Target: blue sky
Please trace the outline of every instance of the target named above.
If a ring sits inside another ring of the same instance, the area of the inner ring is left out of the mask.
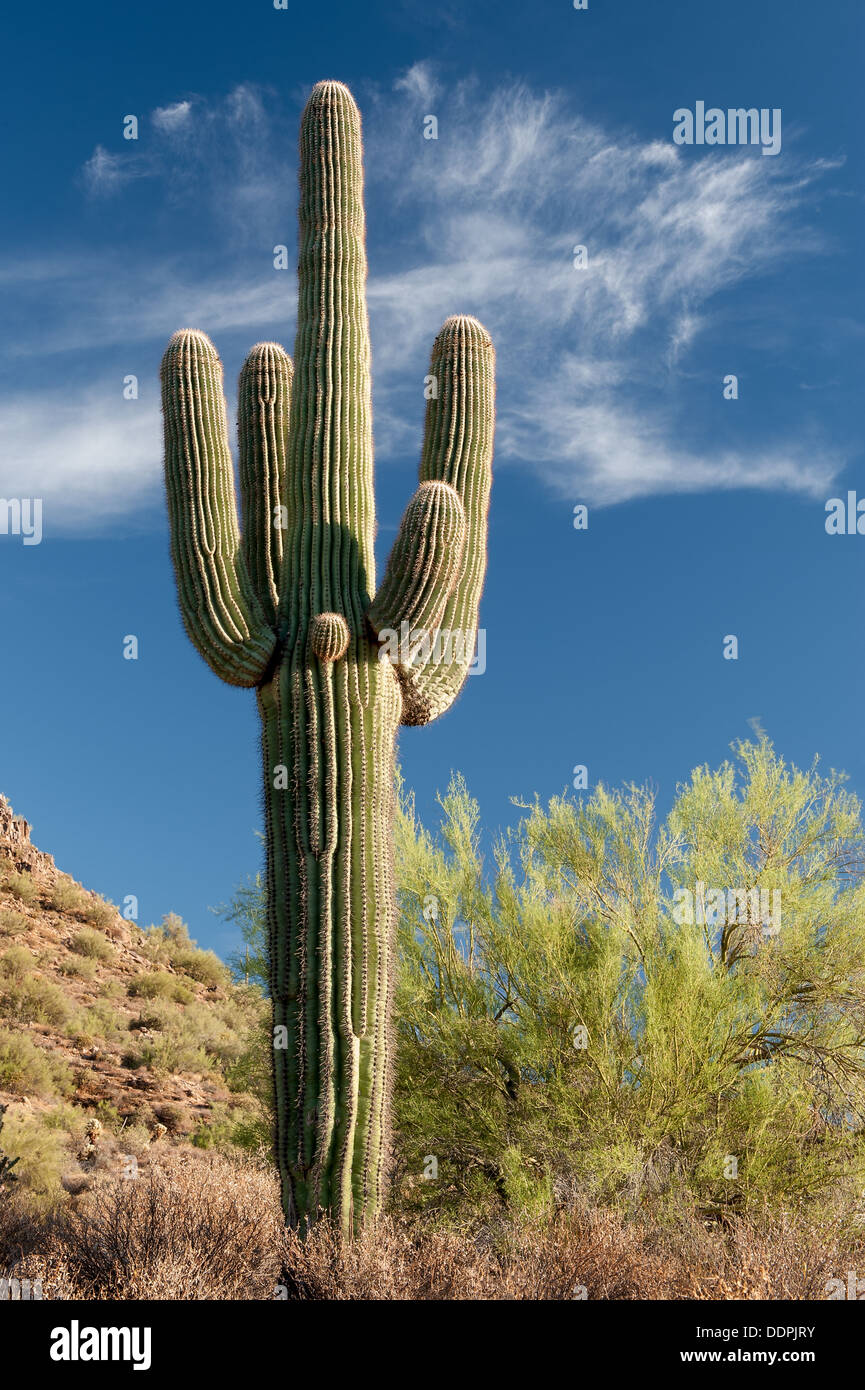
[[[851,0],[823,8],[790,0],[694,7],[693,0],[510,4],[400,3],[314,7],[152,1],[145,7],[39,5],[6,21],[0,237],[0,498],[43,498],[43,543],[1,533],[0,787],[62,868],[116,900],[137,894],[143,923],[178,910],[201,941],[225,952],[233,940],[207,911],[259,864],[257,719],[253,696],[221,686],[186,641],[176,608],[162,495],[158,363],[176,327],[201,327],[223,354],[230,403],[245,351],[262,338],[294,344],[295,275],[273,269],[273,246],[295,247],[297,125],[312,83],[334,77],[350,85],[364,115],[380,565],[415,483],[429,347],[447,314],[475,313],[492,333],[498,352],[498,424],[488,580],[481,612],[488,664],[439,723],[401,734],[400,762],[427,820],[453,768],[463,771],[490,828],[515,819],[509,798],[559,793],[582,762],[592,783],[652,780],[664,805],[695,764],[719,762],[757,718],[787,758],[847,769],[854,790],[864,793],[862,597],[865,537],[826,535],[825,501],[865,485],[861,439],[863,153],[860,87],[865,11]],[[696,105],[781,109],[782,150],[673,144],[673,112]],[[139,661],[123,661],[123,636],[139,637]],[[574,504],[589,506],[589,529],[574,531]],[[123,116],[139,118],[139,140],[123,140]],[[722,659],[725,635],[739,637],[739,660]],[[723,400],[723,378],[738,376],[739,399]],[[438,140],[423,139],[425,115],[437,115]],[[138,400],[122,399],[127,375],[139,378]],[[574,245],[587,246],[588,267],[574,268]]]

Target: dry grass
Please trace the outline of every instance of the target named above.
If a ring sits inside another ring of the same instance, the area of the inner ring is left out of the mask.
[[[278,1271],[279,1221],[270,1176],[251,1164],[191,1161],[178,1154],[161,1167],[151,1167],[136,1179],[112,1178],[54,1220],[49,1238],[56,1260],[79,1299],[189,1300],[263,1299],[272,1297]]]
[[[854,1268],[865,1273],[865,1241],[785,1217],[767,1217],[758,1225],[737,1221],[724,1230],[686,1219],[667,1230],[627,1221],[612,1211],[565,1211],[549,1222],[520,1227],[503,1224],[474,1238],[422,1228],[407,1220],[385,1219],[373,1236],[347,1245],[322,1223],[305,1242],[283,1229],[273,1174],[262,1164],[174,1150],[133,1180],[104,1175],[94,1188],[75,1197],[50,1218],[27,1217],[10,1201],[0,1213],[0,1271],[42,1279],[46,1298],[213,1300],[287,1298],[291,1300],[659,1300],[824,1299],[828,1280]]]

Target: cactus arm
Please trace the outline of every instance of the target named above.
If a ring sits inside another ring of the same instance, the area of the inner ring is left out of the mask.
[[[293,367],[290,357],[278,343],[259,343],[248,354],[239,378],[238,413],[239,476],[242,519],[241,550],[253,588],[269,623],[275,624],[283,549],[283,538],[287,523],[287,502],[285,473]]]
[[[268,666],[277,639],[257,599],[241,552],[220,360],[206,335],[183,329],[172,337],[161,365],[165,442],[165,470],[172,552],[182,618],[191,640],[212,669],[230,685],[254,687]]]
[[[433,631],[439,626],[448,599],[461,573],[465,536],[465,513],[458,493],[447,483],[431,480],[422,483],[408,505],[386,568],[385,576],[367,616],[378,638],[385,641],[390,634],[399,634],[406,623],[408,633],[418,635]]]
[[[488,333],[474,318],[457,315],[447,320],[434,343],[430,371],[438,386],[437,395],[428,400],[420,474],[421,488],[433,481],[450,485],[460,498],[464,514],[464,536],[458,572],[424,646],[408,660],[394,663],[403,690],[403,725],[417,725],[431,722],[450,707],[463,685],[472,659],[476,640],[479,604],[486,570],[487,530],[494,428],[494,349]],[[377,594],[373,610],[377,620],[380,600]],[[392,592],[385,580],[386,597]]]

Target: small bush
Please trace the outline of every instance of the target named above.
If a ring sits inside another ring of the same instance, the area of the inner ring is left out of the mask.
[[[199,982],[207,986],[224,986],[230,981],[230,973],[224,964],[214,952],[193,948],[180,950],[173,953],[172,962],[175,967]]]
[[[0,935],[9,936],[15,936],[29,930],[31,925],[30,919],[23,913],[10,909],[2,909],[0,913]]]
[[[17,1160],[15,1167],[16,1183],[32,1208],[45,1211],[54,1207],[64,1198],[61,1178],[68,1156],[63,1134],[45,1125],[41,1118],[9,1108],[4,1118],[3,1137],[5,1152],[9,1158]]]
[[[161,1300],[271,1299],[278,1276],[278,1237],[282,1225],[273,1177],[251,1163],[236,1166],[217,1159],[187,1167],[175,1162],[165,1172],[152,1168],[136,1182],[116,1180],[89,1194],[80,1207],[60,1214],[57,1231],[81,1298]]]
[[[101,931],[106,932],[119,936],[121,932],[118,922],[118,911],[115,905],[109,901],[101,898],[88,898],[83,906],[82,915],[89,923]],[[111,928],[117,928],[113,933]]]
[[[142,1040],[138,1048],[128,1050],[123,1059],[123,1065],[133,1069],[145,1067],[152,1071],[164,1074],[187,1073],[205,1073],[213,1067],[212,1059],[203,1049],[195,1036],[183,1031],[169,1031],[152,1040]]]
[[[192,992],[171,974],[164,972],[151,972],[137,976],[130,984],[127,990],[130,996],[135,997],[168,999],[185,1004],[191,1002],[194,997]]]
[[[0,1029],[0,1090],[7,1092],[50,1097],[58,1092],[67,1093],[71,1088],[71,1074],[66,1064],[40,1049],[26,1034]]]
[[[149,1030],[159,1032],[176,1020],[178,1010],[176,1005],[166,1000],[155,998],[140,1008],[138,1015],[130,1019],[128,1025],[128,1031]]]
[[[138,1050],[129,1049],[122,1054],[121,1061],[121,1065],[130,1070],[137,1070],[148,1065],[151,1056],[144,1045]]]
[[[60,989],[49,981],[41,977],[27,976],[22,982],[11,982],[5,986],[0,985],[0,1012],[17,1021],[27,1023],[40,1023],[55,1027],[61,1027],[68,1023],[73,1011],[72,1005]]]
[[[62,960],[57,967],[61,974],[65,976],[81,978],[88,981],[94,979],[97,969],[97,960],[80,956],[70,955]]]
[[[114,957],[114,949],[101,933],[92,929],[84,929],[73,936],[71,945],[74,952],[81,956],[88,957],[96,961],[106,962]]]
[[[31,905],[39,899],[40,890],[29,873],[8,872],[3,882],[3,888],[20,901],[27,905]]]
[[[16,945],[7,950],[0,958],[0,978],[21,983],[32,970],[35,964],[35,960],[32,954],[25,947]]]
[[[58,877],[53,886],[49,898],[49,905],[56,911],[67,914],[77,912],[82,908],[85,896],[81,887],[68,877]]]
[[[180,1135],[189,1133],[192,1127],[187,1111],[181,1106],[173,1102],[164,1102],[153,1107],[153,1112],[157,1120],[164,1125],[171,1135]]]
[[[115,1008],[103,999],[95,999],[83,1012],[87,1020],[87,1024],[95,1037],[115,1041],[126,1035],[123,1016],[118,1014]]]

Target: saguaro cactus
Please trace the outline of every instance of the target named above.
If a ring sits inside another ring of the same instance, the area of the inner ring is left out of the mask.
[[[239,384],[239,474],[243,529],[239,532],[219,357],[206,335],[185,329],[172,337],[162,364],[166,485],[180,606],[187,633],[211,668],[229,684],[256,689],[263,727],[269,945],[274,1032],[275,1142],[287,1222],[304,1230],[324,1211],[349,1233],[374,1217],[380,1207],[387,1156],[394,901],[392,854],[393,758],[398,725],[427,723],[451,706],[472,659],[484,572],[494,419],[494,351],[486,330],[470,316],[447,319],[433,346],[419,487],[408,505],[380,589],[375,593],[373,463],[360,113],[345,85],[325,81],[315,87],[303,114],[300,139],[299,302],[294,365],[278,343],[258,344],[244,363]],[[404,639],[394,656],[392,633]]]

